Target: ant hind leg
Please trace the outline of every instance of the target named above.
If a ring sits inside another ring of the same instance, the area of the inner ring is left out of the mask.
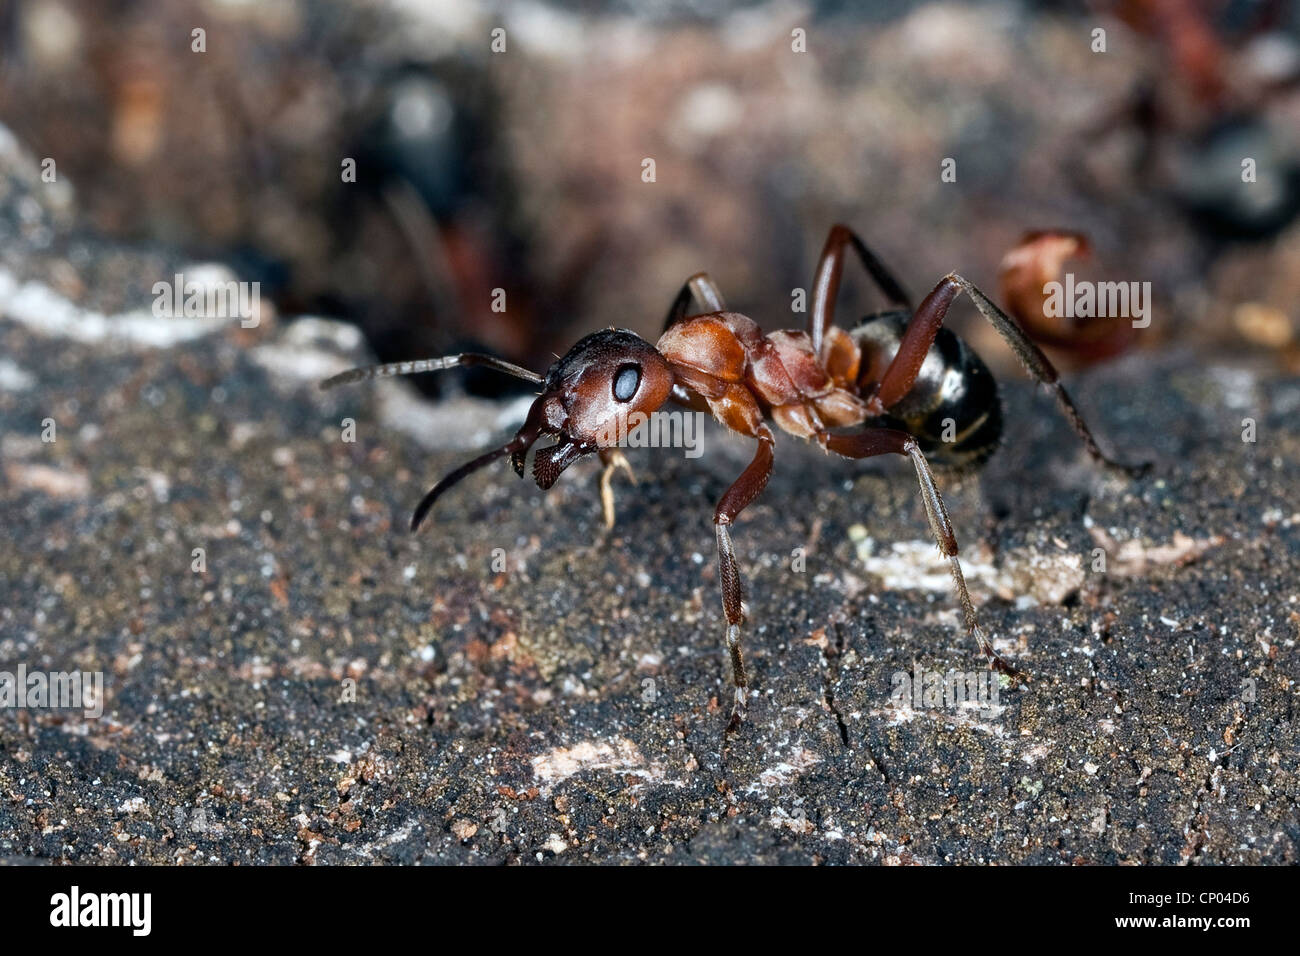
[[[835,224],[830,231],[819,259],[813,286],[811,307],[809,312],[808,329],[815,354],[822,355],[826,335],[834,320],[834,310],[843,271],[846,249],[850,247],[855,251],[863,266],[893,305],[902,306],[912,312],[911,299],[890,269],[882,263],[857,235],[847,226]]]
[[[1116,461],[1102,452],[1089,428],[1060,381],[1058,372],[1041,350],[1013,320],[966,278],[951,272],[941,280],[916,310],[907,325],[895,356],[883,374],[874,394],[867,397],[869,414],[882,414],[905,396],[912,387],[924,360],[956,296],[964,291],[1011,349],[1034,379],[1049,388],[1064,416],[1083,443],[1090,456],[1102,465],[1122,471],[1132,477],[1140,477],[1150,469],[1150,463],[1132,465]]]
[[[905,432],[883,428],[868,428],[858,432],[844,435],[824,433],[817,438],[827,449],[848,458],[860,459],[893,453],[909,457],[915,468],[930,529],[942,554],[948,559],[956,593],[962,609],[966,629],[988,661],[990,667],[1012,677],[1028,680],[1028,675],[1014,667],[997,653],[981,628],[965,582],[958,555],[959,548],[949,515],[928,463],[917,442]]]
[[[700,272],[690,277],[683,285],[669,310],[663,328],[665,332],[677,322],[688,316],[688,310],[693,300],[703,307],[703,311],[689,314],[701,314],[726,310],[725,300],[716,281],[706,272]]]

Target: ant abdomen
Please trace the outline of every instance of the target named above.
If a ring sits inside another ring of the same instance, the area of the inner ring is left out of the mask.
[[[1001,405],[995,378],[975,351],[948,328],[940,328],[911,389],[888,410],[883,423],[902,429],[913,435],[932,464],[939,468],[964,469],[979,466],[996,450],[1002,431]],[[896,354],[911,314],[904,311],[890,311],[871,316],[850,333],[863,352],[859,385],[862,394],[869,395]]]

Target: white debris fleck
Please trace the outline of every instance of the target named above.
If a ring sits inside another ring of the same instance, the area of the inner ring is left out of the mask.
[[[546,842],[542,845],[542,849],[549,851],[556,855],[562,854],[568,847],[567,843],[556,833],[550,833]]]
[[[799,747],[785,760],[774,763],[766,767],[760,772],[757,780],[747,788],[747,793],[758,793],[769,788],[787,785],[813,766],[821,762],[822,758],[819,754],[805,748]]]
[[[17,392],[27,390],[33,387],[36,382],[35,376],[24,370],[11,360],[7,358],[0,358],[0,390]]]

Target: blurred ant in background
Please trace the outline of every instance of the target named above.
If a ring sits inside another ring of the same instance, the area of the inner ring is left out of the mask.
[[[1162,61],[1124,107],[1085,132],[1089,145],[1078,154],[1085,157],[1109,135],[1132,126],[1141,136],[1136,172],[1157,192],[1166,195],[1209,238],[1217,241],[1264,240],[1283,230],[1300,212],[1300,157],[1289,151],[1265,121],[1265,113],[1276,98],[1300,89],[1300,50],[1296,38],[1298,15],[1290,3],[1265,0],[1261,2],[1181,0],[1095,0],[1093,8],[1115,16],[1153,42],[1155,56]],[[1243,181],[1243,159],[1254,163],[1255,177]]]

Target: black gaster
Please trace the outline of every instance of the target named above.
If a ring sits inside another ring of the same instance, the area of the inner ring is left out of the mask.
[[[971,469],[983,464],[997,448],[1002,430],[1002,411],[996,381],[977,353],[952,331],[941,327],[923,363],[913,388],[888,411],[881,424],[904,430],[915,437],[933,466],[950,469]],[[863,352],[858,390],[868,396],[896,354],[910,314],[904,311],[887,311],[869,317],[850,333]]]

